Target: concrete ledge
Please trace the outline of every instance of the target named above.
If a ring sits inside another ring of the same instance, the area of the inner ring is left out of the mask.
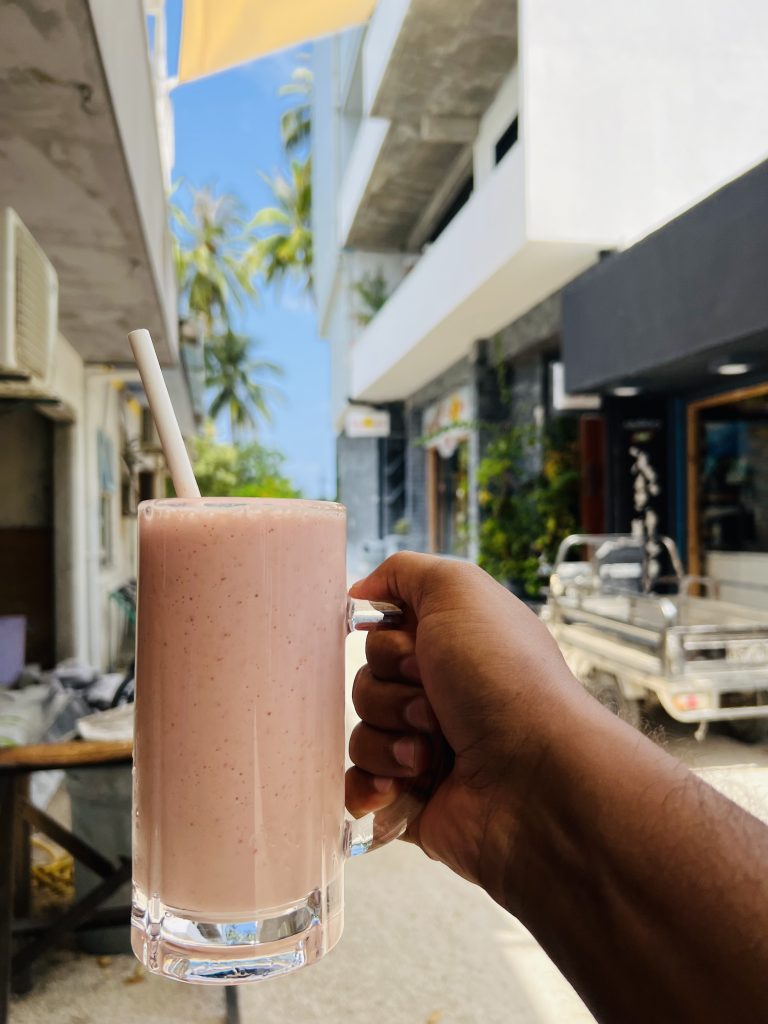
[[[527,234],[523,147],[515,146],[416,265],[359,338],[351,351],[352,396],[377,402],[403,399],[468,353],[474,341],[491,336],[552,293],[594,261],[592,246],[538,241]]]

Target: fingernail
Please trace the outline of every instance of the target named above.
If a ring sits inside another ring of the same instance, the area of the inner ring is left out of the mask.
[[[411,768],[415,767],[415,744],[413,740],[408,738],[402,738],[393,743],[393,754],[398,763],[404,767]]]
[[[374,777],[372,781],[373,788],[378,792],[383,794],[387,792],[392,788],[393,780],[392,778],[380,777]]]
[[[434,722],[434,718],[426,698],[419,697],[409,703],[405,708],[404,713],[404,717],[408,723],[416,729],[427,732],[432,730]]]
[[[408,655],[400,661],[399,670],[401,677],[415,681],[420,681],[420,674],[417,659],[415,655]]]

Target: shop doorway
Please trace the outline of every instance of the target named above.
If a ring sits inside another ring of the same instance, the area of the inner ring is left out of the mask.
[[[27,403],[0,402],[0,615],[24,616],[26,620],[26,660],[50,669],[55,659],[53,485],[54,424]]]
[[[466,558],[469,553],[469,538],[468,441],[464,440],[457,444],[452,454],[444,458],[436,448],[428,449],[428,509],[429,547],[432,552]]]
[[[599,415],[582,415],[579,419],[579,432],[578,436],[580,472],[579,501],[579,527],[582,532],[590,534],[605,533],[606,505],[605,482],[606,448],[606,435],[604,418]]]
[[[687,412],[688,552],[688,572],[698,575],[710,573],[710,560],[718,561],[741,576],[756,552],[768,555],[768,383],[714,396],[689,404]]]

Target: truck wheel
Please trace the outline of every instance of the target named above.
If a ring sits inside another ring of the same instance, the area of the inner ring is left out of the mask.
[[[740,741],[747,744],[755,744],[768,742],[768,719],[764,718],[753,719],[731,720],[726,723],[728,732],[735,738]]]
[[[633,699],[627,698],[622,692],[616,677],[608,673],[600,672],[591,676],[585,683],[586,689],[605,707],[624,721],[636,728],[640,728],[641,722],[641,714],[639,702]]]

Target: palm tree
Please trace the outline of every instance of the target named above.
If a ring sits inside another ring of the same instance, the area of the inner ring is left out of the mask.
[[[215,421],[224,410],[228,413],[233,442],[240,437],[246,428],[255,428],[260,417],[268,421],[271,417],[268,399],[278,393],[276,388],[264,382],[264,378],[273,378],[281,376],[282,368],[272,362],[252,358],[252,351],[256,344],[250,339],[229,329],[211,339],[205,347],[206,369],[206,383],[212,394],[208,415]]]
[[[281,114],[280,127],[284,148],[288,154],[293,153],[308,141],[311,131],[311,122],[313,87],[313,74],[310,68],[303,65],[294,69],[291,82],[284,85],[277,91],[280,96],[292,95],[297,97],[296,103]]]
[[[312,289],[313,277],[312,269],[313,247],[311,220],[312,187],[311,181],[311,155],[304,160],[291,160],[288,180],[279,171],[271,178],[264,176],[272,192],[275,204],[259,211],[248,227],[270,229],[269,233],[260,238],[256,245],[255,260],[267,284],[292,277],[300,281],[308,292]]]
[[[217,195],[207,188],[192,191],[191,216],[174,203],[171,207],[171,216],[176,228],[174,237],[175,259],[183,313],[197,321],[201,328],[204,341],[210,339],[216,331],[228,329],[231,307],[242,308],[246,299],[256,294],[253,278],[253,235],[249,233],[238,202],[233,196],[225,194]]]

